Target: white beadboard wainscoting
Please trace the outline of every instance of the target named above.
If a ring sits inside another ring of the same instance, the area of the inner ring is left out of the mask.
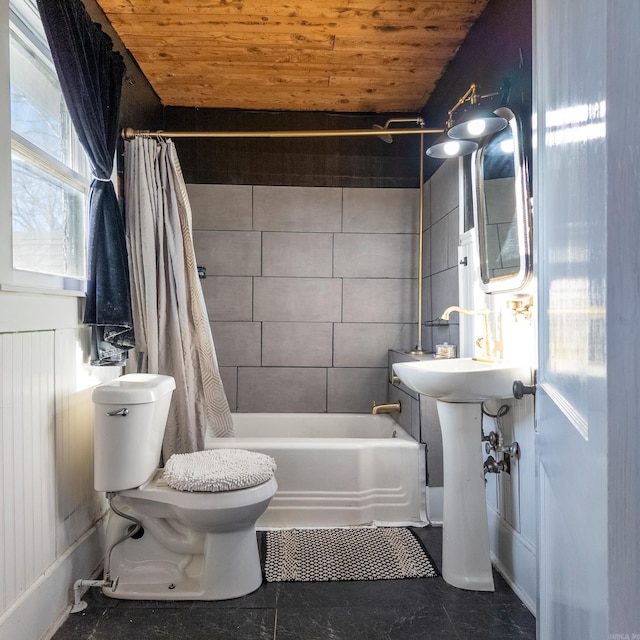
[[[0,333],[0,637],[36,640],[47,636],[72,599],[72,587],[75,580],[88,577],[100,564],[99,524],[104,512],[104,498],[93,490],[93,428],[91,389],[97,383],[120,375],[120,369],[111,367],[101,368],[88,366],[88,329],[77,326],[57,329]]]

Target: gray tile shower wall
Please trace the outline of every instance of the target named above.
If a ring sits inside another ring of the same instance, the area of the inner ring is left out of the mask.
[[[459,346],[459,334],[458,315],[454,314],[449,324],[438,325],[438,319],[447,306],[459,304],[458,257],[458,247],[460,235],[459,182],[459,163],[456,158],[444,162],[426,184],[424,209],[429,213],[424,216],[423,243],[425,248],[423,261],[424,319],[427,323],[423,330],[423,348],[428,351],[435,351],[435,345],[445,342]],[[411,399],[413,413],[419,413],[420,440],[427,445],[428,486],[439,487],[443,485],[442,453],[442,440],[435,399],[420,395],[418,399]],[[396,393],[402,393],[402,386]]]
[[[416,342],[418,189],[394,189],[188,184],[193,215],[194,241],[198,265],[207,267],[207,277],[202,283],[225,389],[233,410],[244,412],[369,412],[373,403],[387,401],[387,350],[413,348]]]
[[[459,300],[458,267],[459,219],[459,171],[457,158],[444,162],[425,185],[424,193],[423,252],[423,319],[426,323],[422,336],[424,350],[433,351],[436,345],[445,342],[459,346],[459,328],[457,315],[452,316],[451,321],[448,325],[438,326],[437,319],[448,306],[458,304]]]
[[[393,365],[397,362],[402,362],[432,358],[433,354],[417,355],[408,354],[401,350],[391,349],[388,354],[388,398],[389,402],[401,401],[402,411],[398,419],[401,426],[410,433],[417,440],[426,444],[427,452],[427,483],[429,487],[439,487],[443,486],[442,441],[439,418],[437,412],[436,400],[426,396],[418,394],[400,382],[394,381],[393,376]]]
[[[423,245],[423,319],[427,323],[422,332],[423,350],[434,351],[434,345],[446,341],[459,347],[459,330],[457,315],[451,323],[439,326],[437,319],[448,306],[459,303],[458,269],[459,217],[459,177],[457,160],[450,160],[442,164],[425,185],[424,194]],[[435,399],[424,396],[419,396],[401,383],[393,383],[392,368],[394,362],[433,357],[408,355],[392,347],[388,354],[388,401],[401,401],[402,411],[397,421],[418,440],[426,444],[427,448],[428,487],[441,487],[443,483],[442,440]]]

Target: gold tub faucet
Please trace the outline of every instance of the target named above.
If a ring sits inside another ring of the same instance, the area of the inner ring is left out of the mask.
[[[395,412],[400,413],[401,411],[401,405],[400,401],[392,403],[380,404],[379,405],[374,402],[372,410],[372,415],[384,414],[382,413],[390,414]]]

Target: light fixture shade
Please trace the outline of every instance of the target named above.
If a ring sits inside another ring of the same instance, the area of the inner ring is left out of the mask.
[[[430,146],[426,151],[427,156],[438,159],[445,159],[463,156],[470,154],[478,149],[478,145],[475,141],[469,140],[453,140],[444,135],[439,138],[434,145]]]
[[[458,122],[447,131],[447,135],[453,139],[459,140],[482,137],[494,134],[506,128],[508,124],[507,120],[486,109],[472,108],[467,111]]]

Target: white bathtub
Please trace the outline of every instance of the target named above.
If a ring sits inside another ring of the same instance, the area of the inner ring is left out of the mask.
[[[424,445],[418,443],[389,416],[361,414],[302,414],[240,413],[234,415],[236,438],[207,438],[206,448],[234,447],[267,453],[276,459],[278,490],[266,512],[256,523],[259,528],[286,527],[324,527],[356,525],[426,525],[426,481]]]

